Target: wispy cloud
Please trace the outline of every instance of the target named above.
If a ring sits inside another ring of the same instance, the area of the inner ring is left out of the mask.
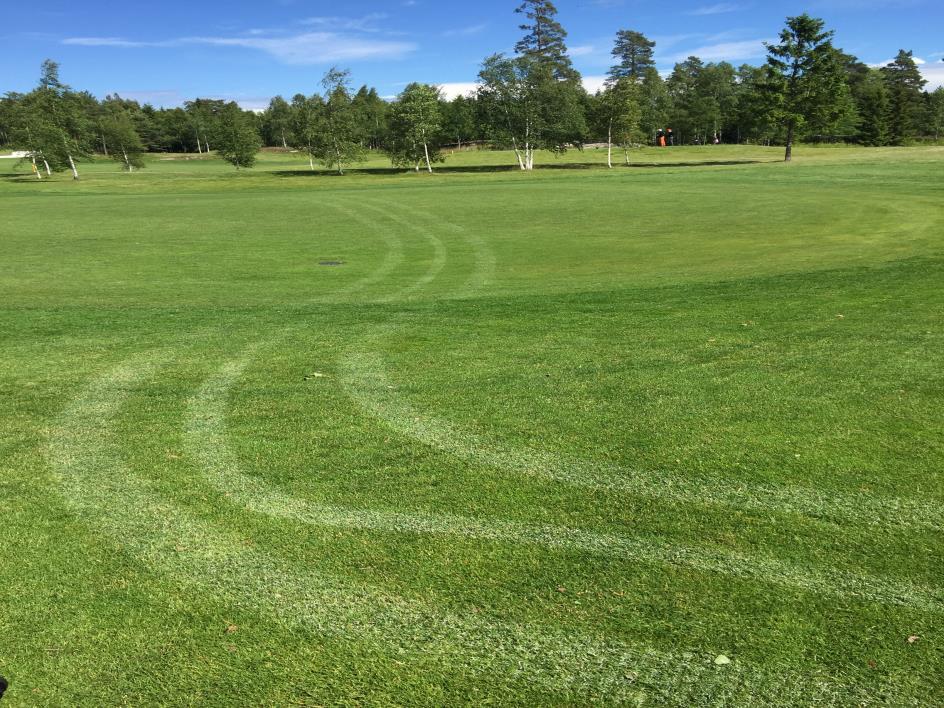
[[[685,14],[695,16],[708,16],[735,12],[741,9],[740,6],[730,3],[719,3],[711,5],[699,7]]]
[[[113,37],[77,37],[65,39],[63,44],[92,47],[141,48],[170,48],[188,46],[234,47],[263,51],[284,64],[305,65],[343,61],[354,61],[372,59],[393,59],[402,57],[416,50],[416,44],[409,42],[382,40],[373,38],[326,31],[315,31],[281,37],[241,36],[237,37],[186,37],[157,41],[142,41]]]
[[[769,39],[754,39],[745,41],[725,42],[698,47],[684,52],[678,53],[667,59],[672,62],[682,62],[690,56],[696,56],[706,62],[729,61],[739,61],[758,58],[766,55],[765,41],[773,41]]]
[[[569,54],[573,57],[580,57],[592,55],[596,52],[596,47],[593,45],[582,45],[569,48]]]
[[[488,25],[483,23],[465,27],[443,31],[442,34],[443,37],[461,37],[477,35],[487,29]]]
[[[376,24],[390,17],[385,13],[371,13],[362,17],[356,18],[348,18],[336,16],[315,16],[302,19],[298,24],[314,27],[321,31],[356,32],[363,32],[372,33],[381,32],[382,28]]]

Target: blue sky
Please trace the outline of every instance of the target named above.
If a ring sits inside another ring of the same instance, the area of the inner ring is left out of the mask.
[[[335,64],[352,69],[355,84],[374,84],[383,95],[395,95],[409,80],[441,84],[448,94],[470,89],[482,59],[491,52],[510,51],[520,34],[514,0],[480,0],[468,4],[443,0],[351,0],[344,2],[317,0],[172,0],[144,1],[6,0],[2,19],[3,57],[0,67],[0,92],[28,90],[35,83],[41,61],[48,57],[61,62],[64,81],[100,96],[111,93],[170,107],[197,96],[234,99],[250,109],[264,106],[273,94],[315,93],[323,70]],[[609,65],[613,34],[620,28],[636,29],[657,41],[657,59],[662,70],[694,53],[705,60],[762,63],[764,40],[774,40],[786,16],[807,12],[825,19],[836,32],[836,44],[869,63],[885,63],[901,48],[913,50],[932,86],[944,84],[944,4],[939,0],[812,0],[804,4],[755,1],[676,0],[664,4],[634,0],[557,0],[574,62],[593,89]]]

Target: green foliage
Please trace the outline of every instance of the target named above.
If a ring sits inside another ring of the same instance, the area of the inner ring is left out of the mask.
[[[381,156],[347,179],[290,173],[305,164],[301,155],[263,152],[254,171],[240,175],[219,159],[157,159],[136,179],[124,179],[109,162],[90,163],[78,185],[61,176],[35,184],[10,160],[0,161],[0,332],[0,671],[11,683],[0,705],[361,705],[940,706],[944,480],[941,474],[944,280],[940,148],[816,149],[800,146],[792,170],[776,163],[777,151],[758,147],[644,149],[638,159],[666,169],[548,169],[522,176],[503,169],[509,155],[476,150],[449,159],[469,171],[423,178],[391,173]],[[599,154],[570,152],[558,167],[600,161]]]
[[[217,115],[216,144],[216,150],[218,155],[237,169],[253,167],[256,161],[257,155],[262,146],[262,140],[251,117],[238,106],[234,101],[223,107]]]
[[[889,138],[893,145],[901,145],[913,138],[920,132],[924,105],[922,95],[922,89],[926,84],[910,51],[901,50],[893,61],[881,69],[887,87],[889,107],[888,117],[889,129]]]
[[[786,161],[791,159],[794,139],[809,122],[819,131],[829,133],[848,118],[848,109],[851,104],[847,86],[840,98],[841,104],[835,112],[828,104],[833,100],[832,92],[843,85],[844,77],[831,41],[834,32],[825,30],[823,21],[805,14],[787,18],[786,27],[780,32],[780,44],[767,44],[769,74],[768,81],[777,100],[772,106],[773,113],[786,129]]]
[[[127,109],[118,102],[112,101],[103,103],[105,111],[100,126],[105,144],[111,146],[110,157],[124,166],[129,172],[146,166],[144,155],[145,149],[135,127],[132,119]]]
[[[292,118],[290,104],[281,96],[277,96],[271,99],[270,103],[262,117],[262,134],[265,146],[273,146],[288,147],[291,140],[291,130]]]
[[[655,68],[654,51],[656,43],[648,39],[641,33],[630,30],[621,30],[617,32],[612,55],[618,61],[609,71],[609,77],[611,81],[627,78],[640,82],[648,70]]]
[[[420,163],[425,163],[428,171],[432,172],[431,163],[443,161],[439,143],[442,126],[440,108],[440,96],[437,88],[428,84],[412,83],[405,88],[391,109],[390,142],[387,150],[393,164],[397,166],[407,166],[419,168]]]
[[[479,137],[478,126],[476,119],[475,101],[460,95],[448,102],[443,102],[441,106],[443,135],[446,141],[455,141],[460,148],[463,143]]]
[[[567,51],[566,42],[567,32],[557,20],[557,8],[551,0],[524,0],[515,12],[523,15],[529,20],[518,27],[527,33],[515,45],[516,53],[529,59],[533,63],[543,67],[557,80],[579,81],[579,75],[573,67]]]
[[[574,83],[556,79],[550,66],[535,61],[527,56],[512,58],[500,54],[487,58],[479,74],[480,82],[477,97],[482,107],[482,114],[492,138],[501,144],[510,145],[515,149],[521,169],[532,170],[534,151],[542,149],[561,152],[582,143],[587,132],[586,120],[582,106],[583,90]]]
[[[313,137],[312,154],[329,169],[336,169],[339,174],[344,175],[344,167],[362,160],[365,154],[363,129],[358,123],[349,88],[349,72],[335,68],[329,70],[322,79],[322,86],[324,91],[323,102],[320,113],[320,128]]]

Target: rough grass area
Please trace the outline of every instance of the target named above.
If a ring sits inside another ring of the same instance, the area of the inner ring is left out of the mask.
[[[258,170],[237,172],[214,160],[152,159],[147,170],[127,176],[103,161],[85,167],[79,184],[61,176],[38,183],[12,160],[0,163],[0,673],[10,684],[3,705],[194,704],[565,704],[569,703],[931,705],[944,704],[944,149],[804,149],[786,166],[774,148],[703,148],[636,151],[631,167],[601,168],[602,151],[543,157],[534,175],[507,170],[508,153],[457,154],[434,176],[390,172],[380,158],[344,178],[310,172],[298,155],[264,153]]]

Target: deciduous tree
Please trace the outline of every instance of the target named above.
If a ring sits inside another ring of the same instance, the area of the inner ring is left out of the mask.
[[[388,149],[392,162],[396,165],[409,164],[419,170],[420,163],[424,162],[428,171],[432,173],[432,162],[442,160],[440,152],[439,137],[441,129],[440,98],[439,89],[428,84],[412,83],[405,88],[392,108],[391,133],[391,144]]]
[[[236,169],[253,167],[262,144],[262,140],[256,127],[252,121],[234,101],[225,105],[218,115],[218,128],[216,132],[216,146],[217,154],[223,159],[233,165]]]

